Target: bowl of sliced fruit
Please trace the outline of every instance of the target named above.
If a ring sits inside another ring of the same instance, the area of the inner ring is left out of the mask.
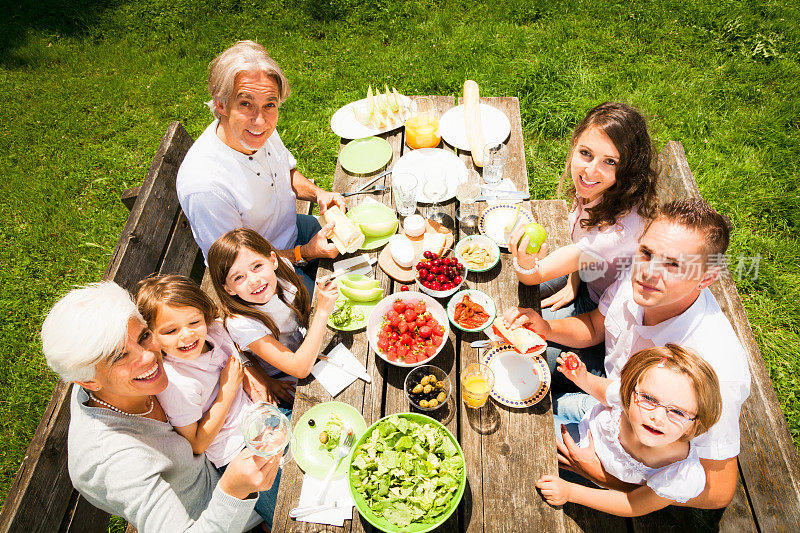
[[[424,252],[422,259],[416,264],[416,279],[421,291],[436,298],[446,298],[458,291],[463,283],[467,272],[463,263],[453,254],[450,248],[439,254],[429,251]]]
[[[402,367],[416,367],[430,360],[440,352],[449,334],[449,326],[447,314],[442,305],[428,295],[413,291],[408,291],[391,295],[381,300],[371,312],[367,321],[367,335],[371,347],[382,359],[391,364]]]

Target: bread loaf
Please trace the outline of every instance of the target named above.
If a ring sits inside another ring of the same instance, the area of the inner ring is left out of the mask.
[[[466,80],[464,84],[463,92],[466,135],[475,167],[483,167],[483,149],[486,143],[483,131],[481,119],[479,97],[479,88],[476,82],[472,80]]]

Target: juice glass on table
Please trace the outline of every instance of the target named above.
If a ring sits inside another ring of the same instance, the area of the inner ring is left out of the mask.
[[[462,397],[467,407],[476,409],[484,406],[493,387],[494,383],[494,375],[491,369],[486,365],[478,363],[471,364],[463,371],[461,379],[462,389]]]
[[[409,118],[405,124],[405,128],[406,144],[413,149],[426,148],[433,148],[440,144],[441,138],[439,131],[439,120],[435,110],[431,99],[422,97],[415,100],[416,108],[416,113]]]

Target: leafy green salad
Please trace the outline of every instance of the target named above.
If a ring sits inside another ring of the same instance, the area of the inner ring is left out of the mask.
[[[464,461],[445,430],[430,424],[422,424],[406,418],[393,415],[380,423],[361,446],[354,452],[350,477],[351,484],[363,497],[374,514],[382,517],[401,529],[412,523],[431,523],[442,517],[448,509],[464,474]]]
[[[345,327],[349,325],[354,321],[360,321],[364,319],[363,314],[357,309],[353,307],[348,298],[341,298],[336,301],[337,310],[329,316],[333,324],[337,327]]]
[[[321,445],[329,452],[336,448],[339,444],[343,427],[342,419],[335,413],[331,413],[330,417],[319,436]]]

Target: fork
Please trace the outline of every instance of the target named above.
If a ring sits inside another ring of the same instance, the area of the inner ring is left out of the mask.
[[[348,197],[353,195],[362,194],[367,194],[384,191],[387,187],[384,185],[376,185],[376,186],[366,189],[360,191],[348,192],[342,194],[343,197]]]
[[[349,454],[354,442],[354,433],[352,427],[345,424],[342,430],[346,429],[347,433],[344,441],[340,443],[337,449],[339,454],[339,458],[333,466],[328,472],[325,477],[317,500],[317,505],[322,505],[325,500],[326,493],[336,470],[337,470],[343,459]]]

